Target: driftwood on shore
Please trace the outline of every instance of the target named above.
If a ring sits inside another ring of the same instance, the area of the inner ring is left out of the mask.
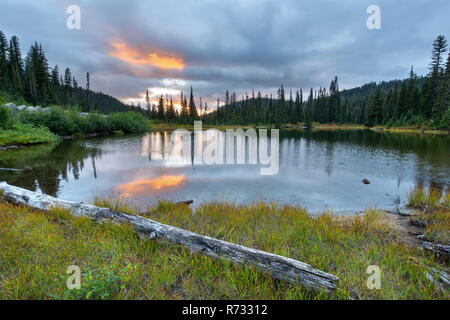
[[[193,251],[210,257],[227,259],[234,263],[251,265],[261,271],[270,273],[276,279],[297,283],[315,291],[320,290],[330,293],[334,290],[339,279],[335,276],[316,269],[305,263],[286,257],[216,239],[175,227],[157,222],[140,216],[117,212],[110,209],[82,203],[58,199],[41,193],[31,191],[10,185],[4,182],[0,182],[0,189],[4,201],[26,206],[37,210],[48,211],[52,208],[59,207],[67,209],[75,216],[85,216],[100,221],[113,221],[118,223],[131,225],[140,237],[146,239],[163,239],[183,246]]]
[[[435,254],[439,257],[439,256],[448,261],[450,260],[450,246],[434,243],[428,242],[430,241],[425,241],[422,243],[422,247],[427,251],[431,252]]]

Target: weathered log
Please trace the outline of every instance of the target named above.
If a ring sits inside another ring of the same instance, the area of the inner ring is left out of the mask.
[[[192,251],[206,255],[210,257],[227,259],[234,263],[248,264],[264,272],[268,272],[276,279],[294,282],[316,291],[320,290],[330,293],[336,288],[336,284],[339,279],[335,276],[316,269],[305,263],[293,259],[209,237],[179,228],[163,224],[140,216],[117,212],[110,209],[82,203],[58,199],[41,193],[31,191],[10,185],[4,182],[0,182],[3,200],[16,204],[39,210],[46,211],[56,207],[68,209],[73,216],[85,216],[98,221],[113,221],[118,223],[131,225],[141,238],[150,239],[157,238],[167,240],[186,247]]]
[[[434,253],[439,257],[441,257],[447,261],[449,261],[450,255],[450,246],[434,243],[427,241],[422,242],[422,246],[426,251]]]

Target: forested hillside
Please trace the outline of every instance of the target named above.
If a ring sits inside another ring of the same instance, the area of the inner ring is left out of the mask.
[[[217,111],[211,113],[207,113],[204,117],[207,122],[218,123],[237,123],[246,124],[259,123],[277,125],[303,123],[310,127],[312,120],[321,123],[348,123],[363,124],[368,126],[383,125],[391,126],[414,125],[421,125],[448,129],[450,125],[450,54],[445,62],[445,53],[447,49],[447,42],[444,36],[438,36],[433,44],[431,61],[429,67],[429,73],[425,76],[417,76],[412,66],[408,78],[402,80],[384,81],[378,84],[372,82],[356,88],[340,91],[337,76],[332,80],[329,88],[310,89],[308,93],[299,90],[294,93],[290,91],[287,95],[282,85],[278,90],[276,98],[271,95],[262,97],[260,91],[255,95],[254,91],[249,98],[247,94],[238,101],[235,93],[226,92],[224,106],[219,107]]]
[[[10,99],[19,102],[46,106],[50,105],[71,106],[78,106],[82,112],[97,111],[102,113],[123,112],[137,109],[126,105],[113,97],[103,93],[90,90],[90,75],[87,73],[82,85],[75,79],[69,67],[62,70],[57,65],[50,67],[42,45],[36,42],[31,46],[25,58],[24,59],[20,47],[19,40],[16,36],[12,36],[9,43],[1,30],[0,33],[0,95],[7,97],[3,100]]]

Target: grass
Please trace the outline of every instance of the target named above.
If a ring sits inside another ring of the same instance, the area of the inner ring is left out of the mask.
[[[149,123],[153,131],[154,130],[172,130],[179,129],[194,130],[194,126],[193,123],[188,124],[174,123],[167,123],[153,120],[149,120]],[[202,123],[202,129],[206,129],[213,128],[221,130],[232,129],[242,128],[245,129],[254,128],[257,126],[253,125],[228,125],[218,124],[220,125]]]
[[[55,142],[59,141],[59,137],[51,132],[48,128],[44,127],[34,127],[30,125],[19,124],[15,124],[11,129],[5,130],[0,129],[0,146],[15,145],[21,145],[41,143],[46,143]]]
[[[376,126],[371,128],[358,124],[344,124],[328,123],[322,124],[315,121],[311,130],[315,131],[352,130],[365,130],[369,129],[375,131],[383,131],[399,133],[414,134],[421,134],[444,135],[450,134],[448,130],[436,130],[418,126],[398,127]],[[189,130],[193,130],[194,126],[191,124],[186,124],[166,123],[152,120],[148,120],[152,127],[152,129],[159,130],[174,130],[179,128],[183,128]],[[216,128],[221,130],[241,128],[246,129],[263,127],[270,128],[270,125],[221,125],[207,124],[203,123],[203,129]],[[284,130],[306,130],[302,128],[302,123],[296,124],[284,124],[280,127]]]
[[[247,206],[237,206],[226,202],[204,204],[196,210],[164,201],[144,214],[149,218],[207,235],[294,258],[337,276],[341,279],[335,294],[329,297],[323,293],[312,293],[297,285],[278,281],[247,266],[232,265],[229,261],[213,259],[192,253],[178,245],[139,239],[130,227],[108,223],[97,224],[86,218],[71,217],[65,210],[55,209],[48,214],[0,202],[0,299],[330,299],[346,299],[350,297],[360,299],[448,299],[448,293],[438,291],[424,274],[431,267],[442,271],[446,267],[416,249],[408,247],[399,241],[379,212],[370,209],[362,216],[351,218],[339,218],[327,212],[317,217],[311,217],[304,209],[267,203],[257,203]],[[67,267],[71,265],[79,265],[82,275],[81,290],[67,290]],[[369,275],[365,272],[370,265],[378,265],[381,269],[381,290],[369,290],[365,284]],[[96,199],[96,203],[135,214],[133,206],[108,199]]]
[[[377,126],[370,128],[371,130],[378,131],[385,131],[398,133],[417,134],[422,134],[441,135],[445,135],[449,134],[449,130],[437,129],[427,129],[425,128],[426,127],[414,125],[416,126],[399,127],[395,127]]]
[[[417,209],[417,213],[410,219],[417,225],[421,225],[425,227],[424,232],[425,238],[430,241],[450,245],[450,192],[443,192],[432,189],[426,190],[422,188],[416,188],[409,193],[408,204],[409,207]]]

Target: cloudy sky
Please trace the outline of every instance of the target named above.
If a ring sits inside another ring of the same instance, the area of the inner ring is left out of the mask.
[[[217,96],[222,100],[226,89],[237,92],[238,96],[253,89],[264,93],[275,93],[280,84],[292,89],[328,86],[333,76],[338,75],[341,89],[354,87],[368,82],[404,78],[413,64],[417,74],[426,74],[433,40],[440,34],[450,37],[450,0],[339,0],[266,0],[158,0],[136,1],[98,0],[94,1],[66,0],[2,0],[0,6],[0,28],[8,38],[13,35],[18,35],[24,54],[34,41],[41,42],[51,65],[58,64],[61,70],[69,65],[80,85],[84,84],[85,72],[90,71],[93,89],[107,93],[126,102],[142,100],[147,89],[154,98],[163,92],[178,98],[180,90],[187,90],[192,84],[196,96],[202,96],[214,107]],[[68,5],[79,5],[81,12],[81,29],[70,30],[65,26],[69,16],[66,12]],[[381,29],[368,30],[366,23],[368,18],[367,7],[374,4],[381,8]]]

